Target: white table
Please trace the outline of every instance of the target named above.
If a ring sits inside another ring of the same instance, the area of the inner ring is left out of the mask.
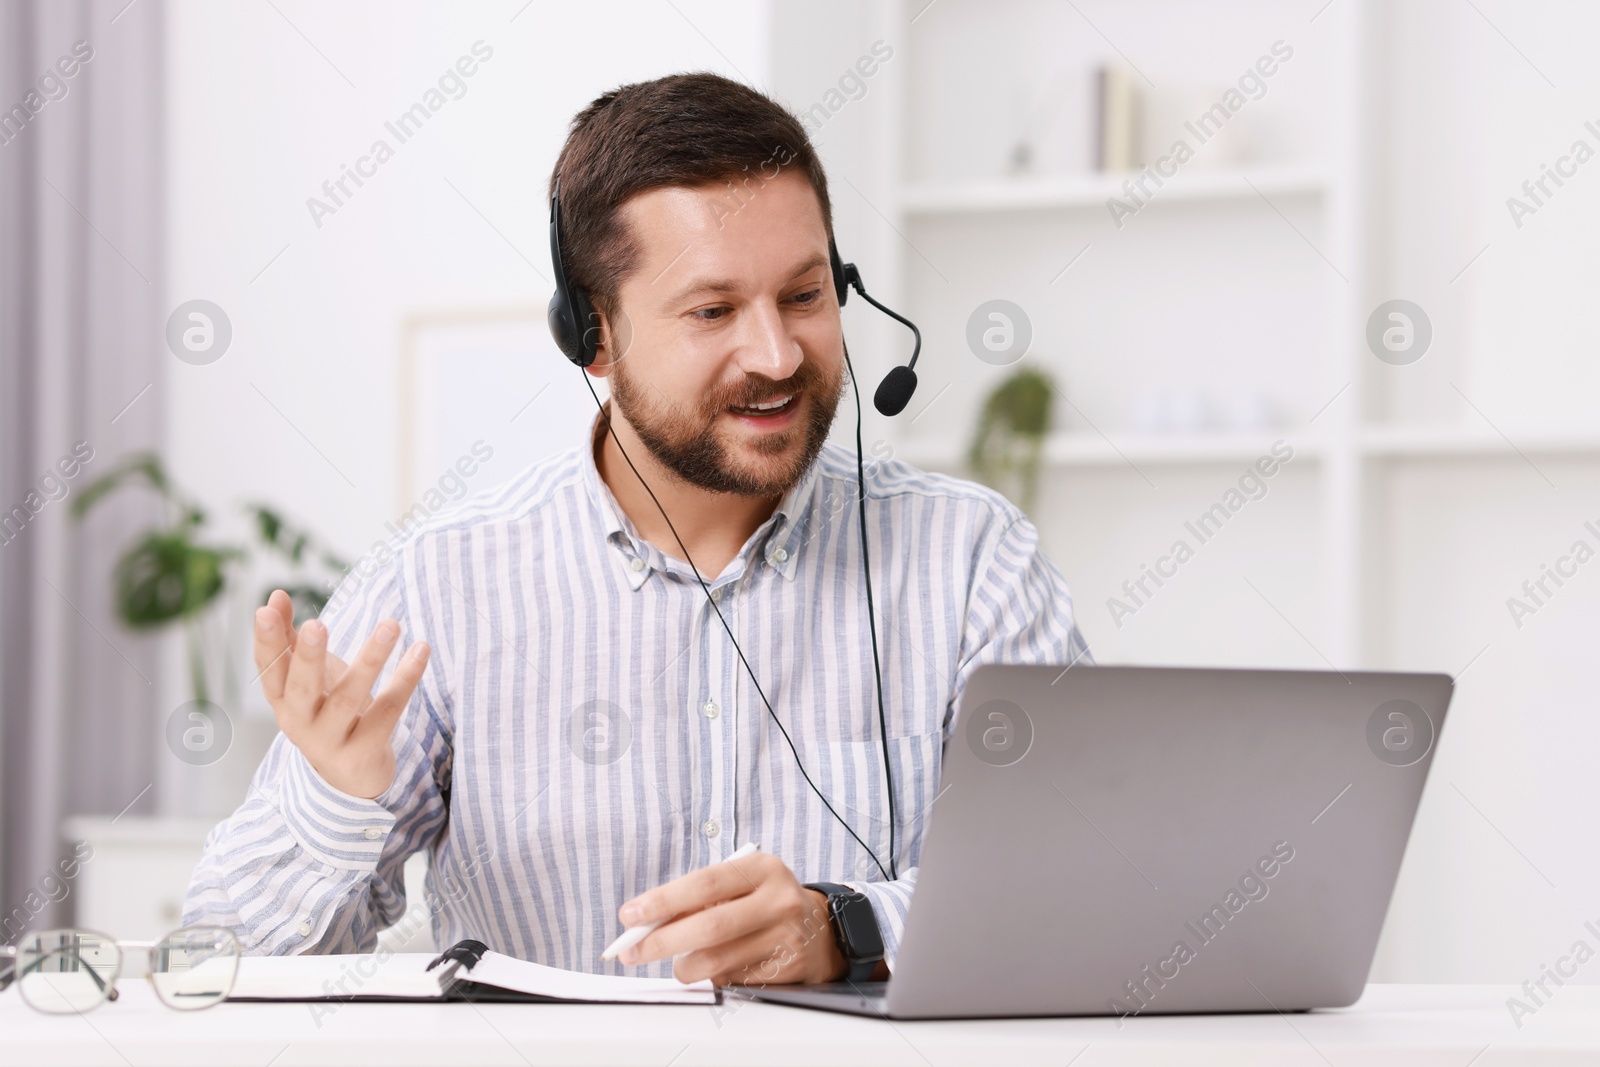
[[[123,981],[121,998],[82,1017],[45,1017],[24,1006],[14,989],[0,996],[0,1064],[98,1064],[139,1067],[149,1064],[246,1065],[264,1067],[454,1064],[511,1065],[574,1063],[689,1067],[702,1064],[910,1065],[1001,1064],[1089,1067],[1171,1064],[1343,1067],[1415,1064],[1442,1067],[1600,1063],[1600,986],[1565,986],[1518,1030],[1505,1006],[1512,987],[1376,985],[1351,1009],[1295,1015],[1144,1017],[1119,1023],[1111,1018],[894,1023],[746,1002],[728,1002],[720,1008],[550,1005],[348,1004],[315,1019],[310,1004],[228,1004],[186,1015],[163,1007],[143,982]]]

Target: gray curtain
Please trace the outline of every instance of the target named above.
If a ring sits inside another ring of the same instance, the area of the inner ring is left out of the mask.
[[[163,12],[159,0],[0,0],[0,941],[71,918],[72,888],[58,865],[68,854],[59,833],[66,814],[151,811],[160,735],[156,642],[122,631],[114,618],[109,574],[128,533],[160,518],[156,501],[142,493],[119,494],[77,525],[69,514],[74,495],[128,451],[158,447],[162,423],[161,209]]]

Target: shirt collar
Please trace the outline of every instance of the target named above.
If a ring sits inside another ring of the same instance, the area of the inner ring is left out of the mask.
[[[642,538],[599,473],[595,458],[596,451],[605,433],[611,404],[608,398],[592,423],[586,448],[581,458],[582,479],[601,522],[604,537],[617,553],[631,587],[636,590],[641,587],[652,570],[687,567],[675,558],[670,561],[661,551]],[[808,469],[802,479],[781,498],[772,515],[757,529],[739,556],[759,555],[788,581],[794,578],[808,512],[816,494],[821,462],[819,457]]]

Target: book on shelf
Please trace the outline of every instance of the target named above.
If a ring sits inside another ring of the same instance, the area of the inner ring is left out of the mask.
[[[1134,74],[1123,64],[1107,63],[1096,70],[1096,135],[1095,156],[1097,169],[1104,173],[1139,169],[1142,164],[1140,147],[1142,112],[1142,102]]]

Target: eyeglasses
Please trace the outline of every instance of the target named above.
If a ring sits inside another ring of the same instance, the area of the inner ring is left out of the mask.
[[[95,932],[75,929],[50,930],[29,935],[14,947],[0,947],[0,967],[10,960],[10,971],[0,975],[0,992],[15,982],[24,1001],[32,1008],[48,1014],[81,1014],[119,996],[115,986],[126,954],[134,960],[145,949],[148,963],[144,972],[162,1003],[177,1010],[198,1010],[223,1001],[232,990],[242,949],[236,936],[225,928],[199,927],[174,931],[157,941],[119,941]]]

